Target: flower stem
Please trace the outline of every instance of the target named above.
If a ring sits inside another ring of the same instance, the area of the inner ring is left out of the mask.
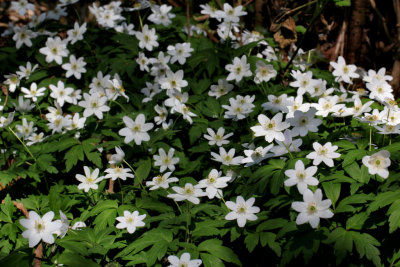
[[[35,161],[36,162],[37,160],[35,156],[34,158],[34,156],[29,149],[25,144],[18,136],[10,127],[8,127],[9,131],[11,131],[14,136],[19,140],[24,147],[25,149],[29,154]]]
[[[369,128],[370,128],[369,135],[369,151],[373,150],[372,149],[372,127],[370,123]]]

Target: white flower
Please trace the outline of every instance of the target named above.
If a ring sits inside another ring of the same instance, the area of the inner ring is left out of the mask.
[[[157,125],[159,125],[167,121],[168,110],[163,106],[155,105],[154,108],[158,115],[154,117],[154,120]]]
[[[244,152],[247,158],[244,158],[241,163],[246,163],[245,166],[246,167],[252,166],[252,165],[260,163],[261,161],[265,159],[273,156],[274,155],[270,153],[266,153],[268,152],[272,149],[274,145],[272,144],[271,144],[266,147],[257,147],[257,148],[253,150],[253,149],[244,150]]]
[[[137,227],[142,227],[146,225],[143,221],[146,216],[146,214],[141,215],[140,216],[138,211],[135,211],[131,213],[130,212],[125,210],[124,212],[124,216],[117,217],[116,220],[120,222],[116,225],[116,228],[121,229],[127,228],[127,232],[131,234],[135,232]]]
[[[9,9],[17,11],[19,15],[24,16],[28,10],[34,11],[35,10],[35,6],[32,4],[27,1],[29,0],[20,0],[16,1],[12,1],[11,4],[11,8]]]
[[[155,161],[154,165],[156,166],[160,166],[160,171],[161,173],[165,171],[167,168],[171,171],[174,171],[175,169],[175,163],[176,165],[179,161],[179,158],[177,157],[173,157],[175,150],[174,148],[170,148],[167,155],[164,149],[163,148],[159,148],[159,155],[154,155],[153,158]]]
[[[259,83],[263,82],[267,82],[271,79],[277,76],[277,72],[274,68],[273,65],[268,65],[263,62],[260,59],[256,64],[256,74],[254,79],[255,83],[259,84]]]
[[[43,96],[46,89],[47,88],[42,87],[38,89],[37,86],[38,85],[35,82],[31,83],[29,91],[27,88],[23,87],[21,87],[21,91],[25,94],[24,97],[27,98],[32,98],[32,101],[35,102],[37,101],[37,97]]]
[[[69,42],[70,40],[72,45],[73,44],[78,41],[83,39],[83,35],[86,31],[86,22],[81,25],[83,26],[79,26],[78,22],[75,22],[74,25],[74,29],[71,29],[67,31],[68,36],[67,39]]]
[[[58,102],[61,107],[64,105],[64,102],[72,103],[71,93],[75,90],[73,88],[69,87],[67,87],[65,88],[64,82],[60,81],[58,81],[57,86],[56,86],[52,84],[49,85],[50,90],[52,91],[50,95],[53,98]]]
[[[171,265],[167,266],[170,267],[196,267],[201,265],[202,263],[203,262],[199,259],[190,260],[190,254],[186,252],[187,253],[183,253],[180,258],[174,255],[168,256],[168,260]]]
[[[261,105],[264,109],[265,110],[270,110],[275,113],[279,111],[287,113],[289,112],[288,106],[292,106],[294,101],[294,96],[288,97],[287,94],[283,94],[279,96],[272,95],[268,95],[268,102],[266,102]]]
[[[320,218],[329,218],[333,217],[333,213],[328,209],[331,205],[331,199],[322,200],[322,194],[321,189],[317,189],[314,194],[310,189],[306,189],[303,194],[303,198],[304,202],[293,202],[292,207],[295,211],[300,212],[296,220],[296,224],[300,225],[305,223],[309,222],[312,228],[316,228],[319,224]]]
[[[170,54],[171,56],[170,64],[171,63],[172,64],[178,61],[180,65],[182,65],[186,62],[186,58],[190,57],[191,55],[190,53],[194,51],[192,47],[191,49],[190,43],[179,43],[174,46],[169,45],[167,48],[169,56]]]
[[[297,79],[289,84],[290,86],[298,88],[297,94],[299,95],[303,95],[305,92],[312,91],[313,84],[315,83],[313,79],[312,78],[312,72],[310,71],[303,73],[301,71],[293,70],[291,74],[292,78]]]
[[[379,81],[383,80],[386,81],[390,81],[394,78],[392,76],[388,75],[386,75],[386,68],[382,67],[376,72],[373,70],[372,69],[368,70],[368,74],[363,77],[363,81],[370,83],[375,79]]]
[[[283,117],[282,113],[278,113],[271,119],[270,119],[266,116],[262,114],[258,114],[258,120],[261,125],[258,125],[251,127],[251,129],[256,137],[261,136],[265,136],[265,140],[268,142],[272,142],[275,138],[278,141],[284,141],[285,139],[284,134],[281,132],[290,127],[290,124],[286,122],[282,122]]]
[[[195,117],[198,116],[194,113],[190,111],[189,107],[184,104],[180,104],[179,106],[178,104],[175,110],[177,110],[175,111],[182,114],[183,119],[187,120],[191,125],[193,121],[191,117]]]
[[[245,201],[243,197],[242,196],[238,196],[236,200],[236,203],[231,201],[226,201],[226,206],[232,211],[228,213],[225,217],[226,220],[235,220],[236,218],[239,227],[244,227],[248,219],[250,221],[255,221],[258,217],[254,214],[259,212],[260,208],[253,205],[255,201],[255,198],[253,197]]]
[[[318,165],[322,162],[323,162],[328,166],[333,168],[334,164],[333,159],[336,158],[340,157],[340,154],[335,152],[338,148],[338,146],[332,146],[331,142],[329,142],[322,146],[322,145],[317,142],[313,142],[313,147],[315,151],[310,153],[306,157],[310,159],[313,159],[313,165]]]
[[[149,72],[149,66],[148,68],[149,60],[145,55],[143,52],[139,52],[138,59],[137,57],[136,61],[139,65],[140,66],[140,70],[143,71]]]
[[[199,188],[206,188],[206,193],[209,199],[213,199],[214,197],[221,198],[223,195],[222,190],[219,188],[223,188],[227,187],[227,182],[232,179],[230,178],[232,177],[226,176],[222,177],[220,176],[222,172],[218,172],[216,169],[212,169],[206,178],[207,179],[200,180],[198,184],[194,187]]]
[[[66,215],[60,210],[59,209],[60,219],[61,220],[57,220],[54,222],[60,222],[61,224],[61,226],[55,233],[62,238],[65,236],[68,231],[69,227],[69,221]]]
[[[337,104],[339,99],[338,100],[338,96],[334,95],[336,96],[321,98],[319,98],[318,103],[319,104],[315,103],[311,105],[317,109],[317,111],[316,115],[322,116],[323,117],[327,117],[329,113],[334,113],[339,111],[340,109],[345,107],[345,105],[343,104]]]
[[[137,31],[135,35],[136,35],[136,37],[139,41],[139,47],[141,48],[145,48],[150,51],[154,50],[153,49],[153,47],[158,47],[159,45],[157,41],[158,37],[156,34],[155,29],[149,29],[147,23],[145,26],[144,24],[142,31]]]
[[[223,6],[224,11],[216,11],[216,16],[224,19],[224,22],[230,23],[235,23],[239,22],[240,18],[239,17],[247,14],[247,12],[242,10],[243,8],[242,4],[235,7],[232,7],[230,4],[226,3]]]
[[[28,228],[22,234],[23,237],[29,239],[29,247],[33,247],[37,245],[42,239],[44,243],[53,244],[55,240],[53,234],[62,227],[62,223],[58,221],[52,221],[54,217],[54,212],[50,211],[41,217],[34,211],[30,211],[28,219],[20,219],[20,223],[23,227]]]
[[[90,188],[91,189],[98,189],[98,185],[97,183],[104,179],[102,178],[104,177],[98,177],[99,173],[99,169],[97,167],[91,174],[89,167],[85,166],[84,167],[85,176],[80,174],[76,174],[76,179],[81,182],[78,186],[78,189],[84,189],[85,192],[88,192]]]
[[[18,87],[20,83],[20,79],[18,75],[16,74],[8,74],[10,75],[5,75],[3,76],[7,79],[4,82],[4,84],[9,85],[9,87],[8,89],[11,93],[15,92],[17,85]]]
[[[43,133],[35,134],[37,133],[32,133],[32,135],[31,135],[27,138],[28,142],[25,144],[28,146],[32,145],[36,143],[41,142],[44,140],[44,133],[42,132]]]
[[[161,92],[160,88],[158,83],[153,84],[148,82],[146,82],[146,87],[141,89],[141,91],[146,97],[141,101],[144,103],[151,101],[153,97],[157,94]]]
[[[346,65],[345,59],[341,56],[338,57],[338,62],[330,62],[330,64],[334,69],[335,70],[331,73],[336,77],[336,81],[343,81],[346,83],[352,84],[351,78],[359,78],[359,76],[356,72],[357,67],[354,65]]]
[[[230,81],[231,80],[236,80],[236,82],[239,82],[244,77],[248,77],[252,75],[250,68],[250,64],[247,63],[247,58],[244,54],[240,59],[236,56],[233,60],[233,63],[225,66],[225,69],[230,72],[230,73],[226,79],[226,80]]]
[[[42,47],[39,51],[46,56],[46,62],[50,63],[54,60],[59,65],[63,64],[62,63],[62,58],[68,56],[69,51],[68,50],[66,46],[67,46],[67,42],[62,40],[58,36],[54,38],[50,37],[49,36],[46,42],[46,47]]]
[[[107,96],[101,96],[97,93],[92,94],[90,95],[86,93],[84,93],[84,100],[80,101],[78,105],[85,108],[83,115],[85,117],[89,117],[94,114],[99,119],[103,119],[103,112],[106,112],[110,110],[110,107],[106,105],[107,100]]]
[[[104,171],[108,174],[103,178],[111,178],[113,181],[119,178],[123,180],[126,180],[126,178],[134,178],[134,175],[131,173],[129,172],[132,171],[128,168],[124,168],[117,166],[114,168],[109,168]]]
[[[234,86],[228,83],[226,79],[219,79],[218,81],[218,85],[211,85],[210,90],[208,93],[209,96],[213,96],[217,99],[222,96],[226,94],[232,90]]]
[[[125,156],[125,154],[123,150],[118,146],[116,147],[115,148],[116,154],[112,154],[109,161],[109,164],[118,164],[122,162]]]
[[[176,201],[180,201],[187,200],[193,203],[194,204],[199,204],[200,202],[199,197],[201,197],[205,195],[205,194],[201,189],[197,188],[196,188],[190,183],[186,183],[184,187],[179,187],[175,186],[171,188],[178,194],[168,194],[167,197],[172,198]]]
[[[393,93],[392,95],[393,90],[390,84],[383,80],[377,81],[379,80],[375,79],[370,83],[367,83],[366,86],[371,92],[369,96],[371,100],[372,99],[375,99],[381,102],[384,102],[386,98],[393,99],[394,99]]]
[[[79,228],[83,228],[87,226],[86,225],[84,222],[81,221],[77,221],[79,222],[75,222],[74,225],[70,228],[74,230],[79,230]]]
[[[370,156],[364,156],[362,159],[363,164],[367,167],[368,167],[368,173],[372,175],[377,174],[383,178],[388,178],[389,174],[389,172],[387,168],[389,167],[391,163],[390,156],[390,152],[386,150],[382,150]]]
[[[178,182],[179,180],[178,178],[174,177],[168,177],[173,173],[171,172],[166,172],[166,173],[158,175],[159,176],[153,177],[152,181],[148,181],[146,182],[146,186],[153,186],[148,190],[154,190],[160,188],[160,187],[165,189],[169,188],[169,183],[174,182]]]
[[[322,120],[314,118],[316,112],[317,111],[313,108],[304,113],[300,110],[296,110],[294,113],[294,117],[292,118],[288,118],[287,120],[293,127],[292,132],[292,136],[294,137],[299,135],[302,136],[306,136],[309,131],[312,132],[318,132],[318,126],[322,124]]]
[[[233,165],[240,165],[243,159],[243,156],[234,157],[235,151],[234,147],[233,149],[232,147],[227,153],[226,151],[223,147],[219,147],[219,154],[215,153],[216,152],[211,152],[212,157],[213,156],[212,160],[214,160],[220,162],[224,165],[228,165],[226,166]]]
[[[216,134],[213,129],[209,128],[207,128],[207,131],[209,135],[205,134],[204,133],[204,138],[205,138],[210,141],[207,143],[210,145],[214,145],[221,146],[229,143],[229,140],[225,140],[227,139],[233,135],[233,133],[230,133],[224,136],[225,130],[223,127],[218,127],[220,128],[216,131],[218,132]]]
[[[304,163],[300,160],[298,160],[295,165],[295,169],[290,169],[285,171],[285,175],[289,177],[289,179],[285,180],[284,185],[290,187],[296,185],[300,194],[303,194],[305,190],[306,190],[308,185],[314,186],[318,185],[319,182],[314,176],[318,169],[316,166],[312,166],[305,169]]]
[[[66,76],[67,78],[73,75],[74,75],[76,79],[80,79],[81,78],[81,74],[86,72],[86,70],[84,67],[86,64],[83,57],[76,59],[74,55],[71,55],[69,59],[70,59],[70,62],[62,65],[62,68],[67,71],[66,74]]]
[[[27,62],[26,67],[22,66],[19,66],[19,70],[21,70],[16,72],[16,73],[19,77],[19,79],[23,79],[24,78],[29,79],[30,76],[32,72],[33,72],[37,69],[38,65],[39,64],[35,64],[32,68],[32,64],[29,62]]]
[[[231,98],[229,99],[230,105],[222,105],[223,109],[227,109],[224,115],[224,119],[225,118],[236,120],[240,120],[243,119],[249,114],[254,110],[252,109],[256,106],[255,105],[251,103],[255,100],[255,95],[251,96],[251,97],[247,95],[248,96],[242,97],[244,96],[237,95],[236,98]]]
[[[161,78],[160,77],[159,83],[162,89],[167,89],[165,90],[172,91],[170,90],[175,89],[181,92],[181,87],[186,87],[189,83],[185,80],[183,80],[184,74],[183,70],[179,70],[175,73],[169,70],[168,70],[165,77]]]
[[[123,117],[123,121],[127,127],[123,128],[119,130],[118,134],[125,137],[124,141],[125,143],[129,143],[133,140],[135,141],[136,145],[140,145],[142,141],[149,141],[150,137],[148,133],[146,132],[148,131],[154,127],[154,123],[145,123],[145,115],[143,114],[138,114],[134,122],[130,117],[126,116]]]
[[[37,128],[32,126],[35,124],[33,123],[35,122],[31,121],[28,123],[25,117],[24,117],[22,121],[22,125],[17,125],[15,126],[17,130],[17,136],[24,138],[22,139],[28,138],[31,134],[35,132]]]

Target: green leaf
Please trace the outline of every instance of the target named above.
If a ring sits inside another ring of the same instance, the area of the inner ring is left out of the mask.
[[[13,223],[12,217],[13,219],[13,214],[16,209],[12,202],[11,198],[9,194],[8,193],[4,200],[4,204],[0,204],[1,208],[1,211],[4,213],[5,217],[2,216],[1,220],[0,221],[8,222],[9,223]]]
[[[338,6],[342,7],[346,7],[351,6],[351,0],[335,0],[335,4]]]
[[[202,260],[204,267],[223,267],[225,266],[221,260],[220,259],[220,258],[211,254],[205,253],[200,253],[200,256]]]
[[[37,163],[40,169],[44,171],[46,171],[50,173],[58,173],[58,170],[54,167],[52,163],[57,160],[51,155],[49,154],[42,154],[44,155],[40,155],[37,159]]]
[[[244,241],[246,246],[246,247],[250,253],[253,251],[258,244],[259,242],[259,234],[257,233],[249,233],[246,237]]]
[[[137,169],[136,170],[136,183],[140,183],[145,180],[146,180],[150,172],[151,168],[151,161],[149,157],[147,160],[141,161]]]
[[[257,226],[257,227],[256,231],[258,232],[270,230],[282,228],[288,222],[286,219],[280,218],[275,218],[277,219],[272,219],[265,221]]]
[[[66,251],[58,258],[57,262],[60,264],[63,264],[67,266],[82,267],[99,267],[101,266],[94,262],[79,255],[79,254],[68,251]]]
[[[209,239],[211,240],[202,241],[204,242],[200,243],[198,247],[199,251],[205,251],[227,262],[233,263],[241,267],[241,263],[237,255],[230,248],[222,246],[222,242],[221,240],[213,239]]]
[[[356,214],[348,219],[346,223],[346,230],[354,229],[355,230],[361,230],[364,223],[369,217],[368,213],[364,212]]]
[[[360,258],[364,257],[365,256],[375,264],[375,266],[381,266],[380,251],[376,247],[381,245],[380,244],[374,237],[366,233],[361,233],[352,231],[348,232],[352,235],[357,252],[360,254]]]
[[[77,164],[78,160],[83,161],[84,159],[84,154],[83,149],[81,145],[77,145],[73,147],[65,154],[64,159],[66,160],[65,165],[66,163],[66,170],[67,172],[71,170],[73,166],[74,166]]]
[[[347,254],[347,253],[351,253],[353,248],[353,238],[351,234],[343,228],[339,227],[330,233],[328,240],[329,243],[334,242],[334,246],[336,258],[336,263],[337,265],[341,263]]]
[[[265,247],[268,243],[268,245],[277,255],[279,258],[281,255],[281,248],[279,244],[280,243],[275,242],[276,238],[276,234],[269,232],[263,232],[259,234],[260,238],[260,242],[263,247]]]
[[[171,230],[157,228],[152,230],[151,230],[144,233],[141,238],[138,239],[131,243],[119,253],[116,256],[116,258],[127,256],[128,254],[131,255],[136,254],[142,251],[146,248],[155,244],[165,243],[170,244],[168,243],[172,242],[173,237],[172,232]]]
[[[196,82],[192,83],[191,87],[194,93],[200,95],[206,90],[210,88],[211,83],[209,79],[203,79]]]
[[[342,163],[342,166],[345,167],[349,165],[355,161],[357,160],[361,160],[367,153],[364,149],[358,149],[356,150],[352,150],[350,151],[346,154]]]
[[[296,32],[303,33],[304,34],[305,33],[307,29],[303,26],[299,25],[298,24],[295,28]]]
[[[367,212],[370,213],[375,211],[390,204],[391,204],[397,200],[400,199],[400,191],[391,191],[387,192],[379,193],[369,205],[367,209]]]
[[[354,212],[356,211],[354,206],[350,205],[353,204],[363,204],[367,202],[368,201],[375,199],[375,196],[372,194],[367,194],[369,195],[363,194],[355,194],[357,195],[352,195],[345,198],[340,201],[335,210],[335,213],[346,212]]]
[[[328,199],[329,198],[332,202],[334,208],[337,201],[339,198],[341,190],[341,184],[339,183],[330,182],[326,182],[321,184]]]
[[[117,210],[115,209],[109,209],[102,211],[98,216],[97,214],[96,218],[93,223],[97,226],[95,226],[96,231],[97,229],[101,230],[106,228],[107,226],[107,225],[111,227],[112,226],[115,224],[115,220],[117,212]]]
[[[333,145],[337,145],[337,146],[346,150],[355,149],[356,147],[353,143],[347,140],[341,140],[333,143],[335,144]]]
[[[94,208],[89,212],[88,217],[96,216],[97,215],[103,211],[106,210],[111,209],[115,209],[115,211],[118,207],[118,201],[116,200],[100,200]],[[84,220],[83,218],[82,220]]]
[[[368,173],[368,169],[366,166],[362,165],[360,169],[359,165],[355,162],[354,162],[351,164],[346,166],[344,169],[353,179],[362,183],[368,183],[370,179],[370,174]]]

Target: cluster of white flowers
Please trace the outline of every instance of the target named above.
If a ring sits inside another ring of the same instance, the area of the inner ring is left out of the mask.
[[[178,178],[178,171],[173,175],[182,158],[178,145],[163,145],[152,155],[154,166],[159,168],[158,175],[145,183],[149,191],[166,190],[165,196],[177,202],[187,201],[195,205],[199,204],[201,198],[223,199],[225,188],[235,179],[228,168],[242,166],[246,168],[259,164],[268,158],[279,157],[287,159],[286,153],[299,152],[304,138],[311,133],[317,133],[324,121],[319,118],[351,116],[377,130],[381,134],[400,134],[400,111],[388,82],[392,79],[383,68],[378,71],[369,70],[367,74],[359,75],[356,65],[347,65],[343,57],[329,64],[334,68],[333,74],[340,88],[328,88],[325,80],[313,77],[313,72],[307,69],[301,59],[306,53],[300,49],[294,63],[297,69],[291,71],[291,81],[288,85],[296,90],[296,96],[280,95],[267,95],[266,103],[261,104],[264,113],[257,114],[257,124],[247,129],[253,138],[246,145],[233,147],[232,139],[237,139],[239,133],[231,132],[230,124],[207,125],[201,134],[210,146],[218,146],[218,153],[210,152],[210,159],[221,166],[210,170],[205,178],[197,182],[187,182]],[[24,45],[31,47],[33,39],[40,35],[48,35],[45,45],[38,50],[47,63],[63,71],[65,79],[52,81],[47,88],[33,82],[21,87],[39,67],[29,62],[19,67],[19,71],[4,76],[4,83],[9,93],[22,92],[14,106],[16,111],[26,114],[48,96],[54,101],[54,106],[47,107],[48,113],[43,115],[52,134],[83,129],[87,120],[94,115],[100,121],[111,111],[110,105],[120,96],[130,101],[118,73],[98,71],[96,76],[91,78],[88,90],[75,88],[71,81],[84,80],[87,71],[85,58],[69,52],[76,51],[74,45],[83,39],[88,25],[76,22],[63,38],[52,33],[33,31],[44,21],[66,15],[65,6],[75,3],[79,0],[62,0],[53,10],[34,17],[28,25],[10,27],[3,35],[12,35],[18,50]],[[153,79],[140,91],[143,95],[141,102],[154,104],[154,123],[146,121],[145,113],[135,113],[123,116],[118,134],[121,141],[128,145],[134,140],[135,147],[151,140],[151,136],[157,131],[167,130],[175,124],[171,118],[175,115],[175,121],[182,119],[191,124],[200,118],[189,94],[195,85],[188,85],[193,78],[184,75],[195,47],[192,42],[182,42],[163,46],[156,31],[171,24],[175,16],[171,11],[173,6],[152,4],[146,1],[140,1],[152,9],[148,21],[161,26],[142,25],[136,32],[133,24],[126,24],[120,1],[114,1],[100,7],[95,3],[88,7],[100,26],[130,35],[137,39],[140,50],[135,60],[139,70]],[[257,41],[260,49],[254,62],[247,55],[236,56],[224,67],[226,77],[219,76],[212,80],[208,95],[223,108],[219,116],[234,124],[249,117],[253,111],[259,112],[255,95],[237,95],[233,89],[248,81],[264,92],[266,84],[277,76],[273,61],[277,61],[280,57],[258,32],[241,31],[240,18],[248,13],[239,5],[233,7],[226,2],[220,11],[207,4],[201,6],[201,13],[219,21],[216,31],[222,41],[233,40],[233,47]],[[284,172],[288,178],[283,184],[288,187],[296,186],[303,199],[292,203],[291,207],[299,213],[296,220],[297,224],[309,223],[314,228],[318,227],[321,218],[330,218],[334,215],[329,209],[333,202],[329,199],[323,200],[322,189],[311,190],[308,186],[318,186],[317,171],[321,163],[329,167],[335,167],[335,161],[342,155],[337,152],[338,146],[328,142],[324,144],[313,142],[313,150],[304,154],[314,165],[306,168],[302,160],[297,160],[293,169],[289,169]],[[29,240],[29,246],[34,247],[41,241],[50,244],[54,243],[54,234],[63,237],[69,229],[69,220],[60,210],[60,220],[54,221],[54,212],[50,211],[41,217],[32,210],[28,219],[21,219],[20,224],[28,229],[21,234]],[[75,178],[80,182],[77,187],[85,192],[98,189],[100,183],[106,179],[123,181],[136,176],[134,170],[125,159],[123,148],[117,147],[109,159],[109,166],[101,177],[99,168],[91,169],[84,165],[84,174],[76,174]],[[225,220],[236,220],[239,227],[244,227],[248,221],[256,221],[260,208],[255,205],[256,197],[245,198],[239,194],[234,201],[226,201],[226,207],[230,210],[225,216]],[[389,177],[390,154],[386,149],[361,158],[371,175],[378,175],[385,179]],[[31,120],[24,117],[15,126],[17,136],[29,146],[43,141],[46,137]],[[126,229],[129,234],[135,233],[137,227],[144,227],[146,214],[124,210],[122,216],[116,217],[118,229]],[[181,257],[169,256],[170,266],[197,266],[202,263],[200,259],[190,260],[190,253],[183,253]],[[11,8],[23,16],[35,7],[26,0],[12,1]],[[361,77],[369,92],[348,92],[342,85],[351,83]],[[13,123],[15,110],[6,116],[0,116],[0,129]],[[82,113],[63,114],[69,105],[81,107]],[[365,101],[365,97],[383,104],[383,110],[372,109],[373,101]],[[161,46],[165,51],[154,51]],[[192,25],[189,30],[198,29]],[[78,222],[76,227],[85,223]]]

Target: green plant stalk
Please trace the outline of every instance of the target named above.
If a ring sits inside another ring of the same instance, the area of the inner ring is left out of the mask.
[[[190,233],[189,229],[190,215],[191,215],[190,210],[190,204],[187,200],[187,205],[186,222],[186,230],[185,241],[188,243],[190,243]]]
[[[369,135],[369,151],[373,150],[372,149],[372,127],[370,123],[369,128],[370,128]]]
[[[284,142],[281,143],[284,145],[288,152],[291,159],[294,159],[294,157],[289,148]]]
[[[124,196],[122,188],[122,185],[120,179],[118,179],[119,187],[120,185],[121,195],[121,205],[125,204],[124,203]]]
[[[131,165],[124,159],[123,161],[132,171],[137,178],[138,176],[137,174]],[[147,191],[143,185],[141,181],[140,184],[139,182],[140,186],[142,189],[143,190],[147,193]]]
[[[11,132],[21,143],[23,145],[25,149],[29,154],[35,161],[36,163],[37,161],[37,160],[35,156],[33,155],[29,149],[25,144],[17,135],[9,126],[8,128],[10,132],[11,130]]]

